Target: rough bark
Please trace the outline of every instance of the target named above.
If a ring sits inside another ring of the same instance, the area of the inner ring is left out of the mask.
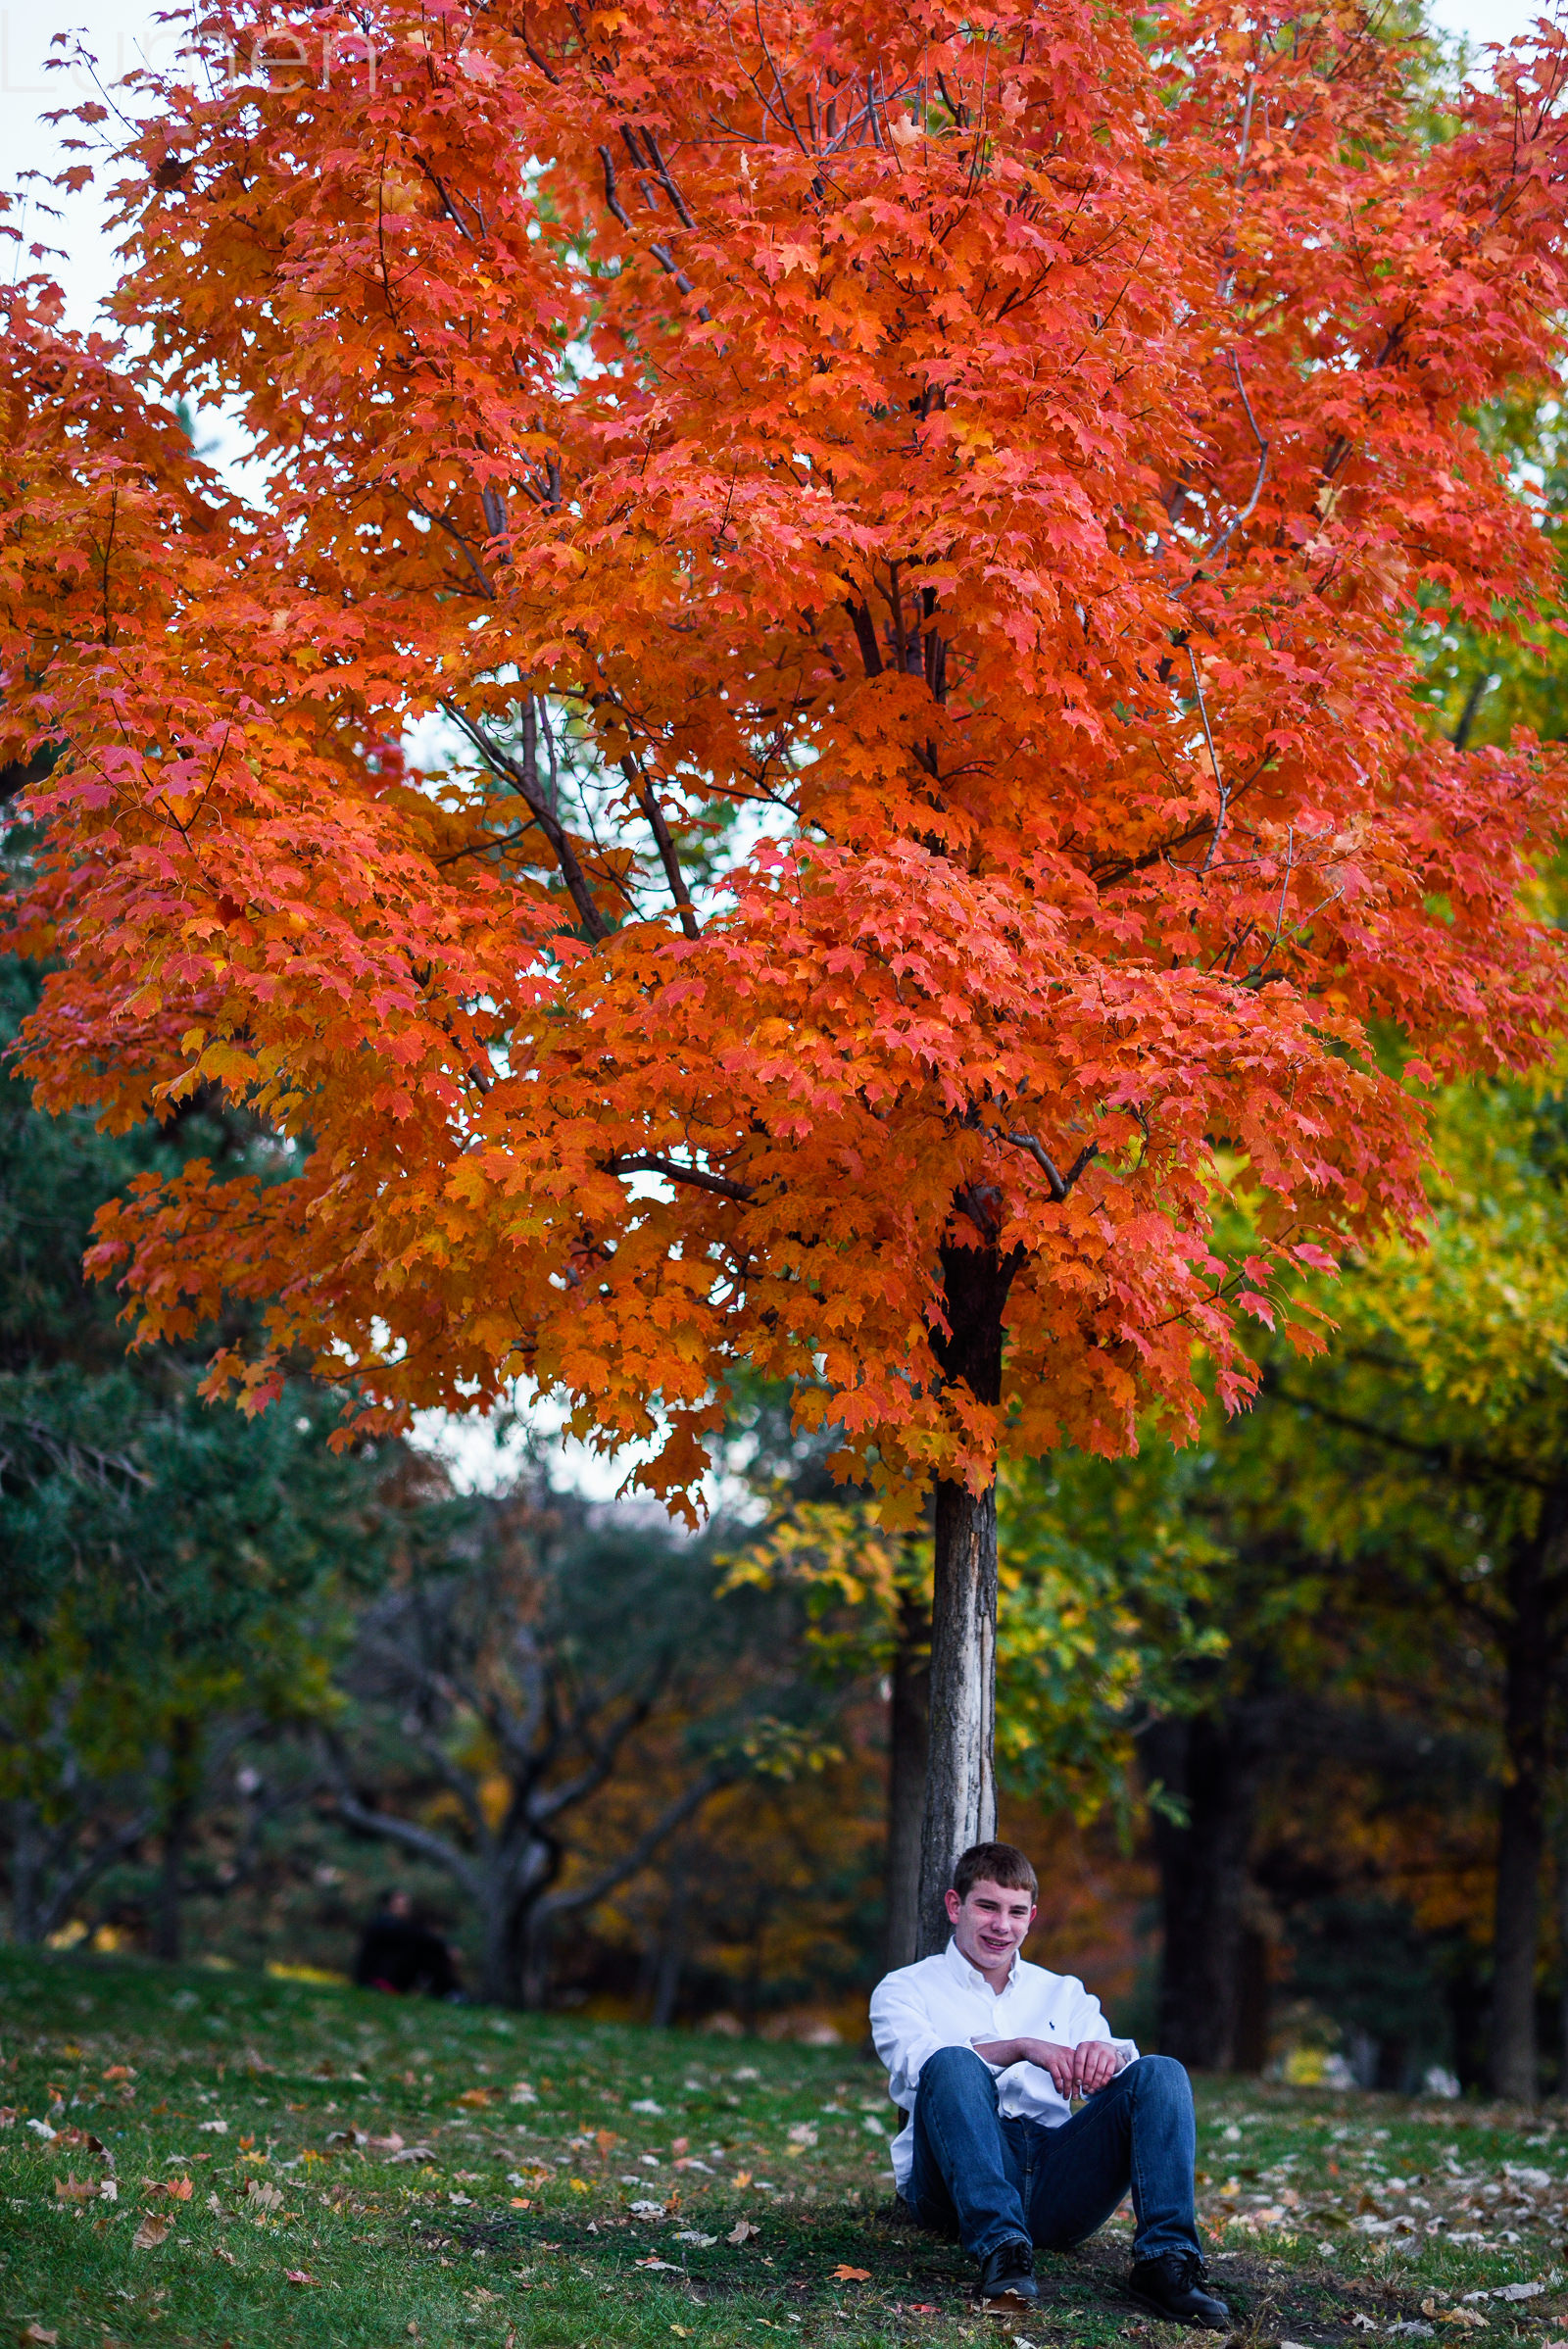
[[[930,1687],[930,1737],[921,1847],[918,1950],[923,1955],[944,1947],[950,1930],[943,1903],[956,1858],[969,1843],[991,1837],[997,1829],[994,1761],[995,1667],[998,1550],[995,1476],[980,1491],[944,1479],[936,1487]],[[1020,1258],[992,1248],[949,1248],[941,1251],[949,1335],[933,1346],[946,1381],[965,1384],[979,1402],[994,1405],[1000,1402],[1005,1299]]]
[[[1545,1554],[1556,1529],[1548,1525],[1538,1539],[1517,1543],[1509,1562],[1507,1581],[1508,1615],[1504,1640],[1504,1778],[1499,1793],[1493,1977],[1488,2048],[1488,2083],[1493,2095],[1532,2103],[1540,2091],[1536,2014],[1536,1970],[1540,1929],[1541,1882],[1545,1840],[1544,1802],[1552,1660]]]
[[[1244,1906],[1262,1764],[1268,1749],[1266,1710],[1246,1702],[1187,1718],[1152,1723],[1141,1740],[1146,1769],[1185,1805],[1185,1825],[1155,1812],[1152,1835],[1160,1882],[1162,1952],[1157,2032],[1160,2052],[1198,2070],[1229,2072],[1256,2050],[1256,2017],[1250,2013],[1246,1970],[1249,1954]]]
[[[930,1659],[931,1621],[927,1607],[918,1591],[906,1589],[900,1591],[896,1649],[891,1679],[887,1845],[885,1963],[889,1971],[912,1963],[918,1952],[918,1905],[922,1833],[929,1747]]]

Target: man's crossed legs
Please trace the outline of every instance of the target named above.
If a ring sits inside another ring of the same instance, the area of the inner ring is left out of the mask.
[[[995,2078],[972,2049],[950,2046],[931,2055],[921,2068],[913,2121],[913,2164],[905,2199],[921,2226],[957,2234],[993,2284],[1032,2274],[1029,2245],[1064,2250],[1096,2231],[1131,2190],[1136,2220],[1132,2288],[1164,2315],[1222,2328],[1229,2323],[1224,2304],[1196,2288],[1204,2274],[1194,2209],[1196,2129],[1190,2084],[1182,2065],[1160,2056],[1137,2059],[1057,2129],[999,2115]]]

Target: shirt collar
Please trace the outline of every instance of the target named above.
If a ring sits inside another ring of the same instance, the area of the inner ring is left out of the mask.
[[[955,1935],[950,1938],[945,1954],[949,1970],[958,1982],[969,1987],[979,1987],[994,1995],[1003,1995],[1015,1984],[1020,1963],[1020,1954],[1015,1951],[1006,1981],[1001,1992],[993,1992],[992,1985],[985,1976],[966,1959],[959,1949]]]

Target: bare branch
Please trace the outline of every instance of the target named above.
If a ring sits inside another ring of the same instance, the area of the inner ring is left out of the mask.
[[[1065,1175],[1061,1174],[1036,1138],[1024,1132],[1006,1131],[1000,1138],[1027,1152],[1038,1164],[1045,1175],[1054,1200],[1058,1203],[1063,1201],[1082,1174],[1098,1155],[1098,1144],[1090,1144],[1080,1151]]]
[[[613,158],[610,145],[604,143],[596,148],[604,169],[607,206],[628,233],[633,233],[633,225],[618,197]],[[671,275],[682,295],[691,296],[695,290],[694,285],[665,247],[658,242],[651,242],[648,249],[667,274]],[[710,314],[706,305],[700,305],[697,315],[704,323],[710,322]]]
[[[734,1782],[739,1773],[734,1767],[713,1767],[669,1805],[622,1858],[609,1866],[587,1884],[559,1894],[548,1895],[538,1904],[535,1915],[542,1920],[571,1910],[592,1906],[640,1870],[662,1842],[718,1789]]]
[[[1217,850],[1228,814],[1230,794],[1222,776],[1214,744],[1195,655],[1190,642],[1186,647],[1204,736],[1219,797],[1219,807],[1206,854],[1200,869],[1200,878],[1207,874]]]
[[[514,783],[530,807],[557,857],[564,881],[587,932],[596,945],[610,936],[610,929],[595,902],[589,882],[566,834],[552,809],[538,780],[536,761],[529,766],[512,758],[477,720],[470,720],[453,702],[443,699],[441,706],[500,776]]]
[[[685,935],[694,941],[702,935],[693,903],[679,863],[676,848],[652,784],[644,779],[633,756],[629,752],[620,763],[649,821]]]
[[[1230,354],[1230,363],[1239,395],[1259,455],[1258,466],[1251,493],[1246,506],[1216,537],[1200,557],[1199,567],[1205,565],[1225,547],[1234,533],[1250,519],[1257,505],[1265,479],[1270,452],[1270,442],[1261,435],[1244,384],[1235,351]]]
[[[434,1833],[392,1813],[381,1813],[361,1802],[346,1783],[339,1782],[335,1789],[338,1812],[347,1825],[389,1841],[444,1869],[457,1880],[476,1904],[483,1906],[483,1879],[456,1846]]]
[[[750,1188],[701,1168],[687,1166],[651,1152],[615,1153],[603,1162],[603,1171],[615,1175],[640,1171],[649,1172],[707,1191],[742,1203],[753,1203],[756,1195]]]

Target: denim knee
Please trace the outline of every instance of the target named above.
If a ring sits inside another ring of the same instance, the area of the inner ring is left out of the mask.
[[[949,2046],[934,2051],[921,2066],[918,2090],[923,2091],[928,2087],[956,2084],[971,2071],[989,2087],[994,2080],[990,2069],[970,2047]]]
[[[1134,2087],[1140,2097],[1152,2095],[1161,2099],[1191,2099],[1191,2089],[1189,2078],[1184,2067],[1178,2060],[1158,2055],[1148,2055],[1140,2058],[1134,2068]]]

